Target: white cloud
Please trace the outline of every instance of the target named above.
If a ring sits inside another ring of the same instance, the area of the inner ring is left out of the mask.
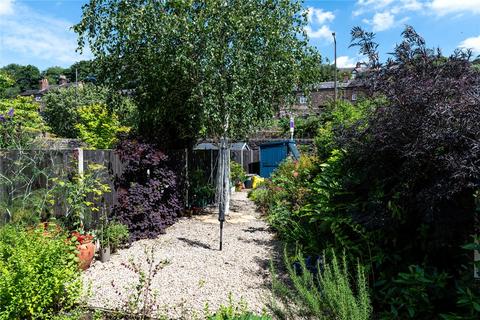
[[[304,28],[309,38],[314,39],[320,39],[324,40],[328,43],[333,42],[332,32],[333,32],[330,28],[329,23],[333,21],[335,17],[334,13],[330,11],[326,11],[320,8],[308,7],[307,12],[308,25]]]
[[[444,15],[452,13],[471,12],[469,13],[480,14],[480,0],[456,0],[458,1],[450,0],[432,0],[429,6],[433,11],[439,15]]]
[[[341,56],[337,57],[337,67],[340,68],[351,68],[356,66],[357,59],[347,56]]]
[[[3,15],[8,15],[13,13],[13,4],[14,0],[0,0],[0,16]]]
[[[384,8],[388,6],[392,3],[393,3],[393,0],[358,0],[356,4],[359,8],[353,12],[353,16],[358,16],[362,15],[367,12],[372,11],[379,10]]]
[[[319,8],[309,7],[307,10],[307,15],[309,23],[313,23],[324,24],[324,23],[333,21],[335,19],[335,15],[330,11],[324,11],[323,9]]]
[[[404,14],[413,11],[418,11],[424,8],[425,4],[420,0],[397,0],[393,1],[389,0],[358,0],[356,4],[357,8],[353,13],[354,16],[358,16],[369,13],[375,13],[372,19],[363,19],[363,22],[374,26],[374,31],[381,31],[386,30],[396,25],[409,19],[408,17],[404,17],[395,23],[396,16]],[[388,23],[384,26],[382,23]]]
[[[372,21],[370,21],[371,26],[372,24],[373,30],[374,32],[383,31],[387,30],[391,28],[395,25],[395,16],[388,11],[386,11],[381,13],[376,13],[373,17]]]
[[[476,37],[471,37],[466,39],[460,43],[459,48],[470,49],[476,54],[480,54],[480,36]]]
[[[401,8],[403,8],[405,10],[413,11],[417,11],[421,10],[424,6],[424,4],[423,3],[416,0],[401,0]]]
[[[34,64],[38,63],[48,65],[69,65],[76,61],[83,59],[88,59],[90,56],[89,50],[83,57],[75,52],[77,45],[77,38],[75,33],[70,29],[73,23],[64,20],[51,18],[43,14],[37,13],[30,8],[23,5],[15,4],[9,8],[15,13],[4,16],[0,19],[0,65],[13,62],[25,62]],[[6,0],[1,0],[0,4]]]
[[[361,6],[366,6],[371,7],[375,9],[379,9],[383,8],[387,6],[393,2],[393,0],[358,0],[357,4]]]
[[[305,27],[305,31],[306,31],[308,36],[313,39],[321,39],[325,40],[329,42],[333,42],[332,30],[326,25],[324,25],[319,28],[315,30],[312,29],[310,25]]]

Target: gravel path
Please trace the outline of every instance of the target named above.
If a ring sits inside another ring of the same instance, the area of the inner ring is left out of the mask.
[[[138,275],[121,264],[131,261],[140,265],[143,270],[148,270],[145,250],[153,247],[155,263],[166,259],[169,263],[158,271],[152,282],[153,291],[157,293],[157,308],[170,319],[194,319],[196,314],[201,316],[207,302],[210,310],[214,311],[221,305],[227,305],[230,292],[234,302],[245,301],[249,309],[260,313],[264,310],[270,296],[269,285],[270,281],[269,266],[270,259],[278,258],[280,245],[256,211],[254,205],[247,197],[246,192],[236,192],[232,195],[231,211],[224,228],[224,242],[223,251],[218,251],[219,224],[215,213],[187,218],[182,218],[164,234],[155,239],[139,241],[113,255],[108,263],[95,262],[84,274],[84,280],[91,288],[89,303],[92,307],[99,307],[114,309],[120,306],[132,292],[132,286],[138,282]]]

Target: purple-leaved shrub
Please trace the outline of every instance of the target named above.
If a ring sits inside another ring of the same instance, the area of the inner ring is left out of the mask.
[[[179,179],[176,173],[174,164],[170,161],[168,156],[154,145],[128,139],[120,142],[117,147],[116,151],[125,166],[123,174],[115,179],[119,199],[113,210],[114,216],[122,223],[128,226],[130,233],[131,241],[146,238],[152,238],[164,232],[165,228],[171,225],[175,222],[178,213],[183,208],[179,188]]]

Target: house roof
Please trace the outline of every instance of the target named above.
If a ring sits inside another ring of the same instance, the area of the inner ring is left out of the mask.
[[[35,96],[40,95],[42,96],[51,90],[63,88],[67,88],[73,86],[78,86],[82,84],[80,82],[77,84],[69,82],[70,83],[67,83],[59,85],[48,85],[48,87],[42,90],[35,89],[33,90],[27,90],[23,92],[20,93],[21,96],[30,96],[34,95]]]
[[[337,81],[337,88],[341,89],[344,88],[355,87],[359,87],[363,84],[358,80],[349,80],[345,82],[343,81]],[[325,90],[334,89],[335,85],[335,81],[326,81],[328,82],[323,82],[319,83],[314,86],[314,89],[319,90]]]

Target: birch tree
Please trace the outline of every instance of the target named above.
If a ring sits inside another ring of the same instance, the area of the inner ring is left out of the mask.
[[[219,140],[221,146],[218,187],[220,203],[219,218],[221,224],[228,209],[229,195],[229,145],[232,140],[244,138],[261,123],[273,117],[280,107],[290,105],[294,98],[294,90],[306,88],[320,77],[321,58],[318,52],[309,45],[305,29],[308,18],[300,0],[144,0],[138,1],[116,0],[91,0],[84,7],[82,21],[73,28],[79,35],[79,47],[83,48],[88,44],[107,79],[116,86],[134,86],[140,110],[140,132],[147,133],[146,127],[163,128],[166,120],[175,125],[175,130],[187,140],[194,141],[199,134]]]

